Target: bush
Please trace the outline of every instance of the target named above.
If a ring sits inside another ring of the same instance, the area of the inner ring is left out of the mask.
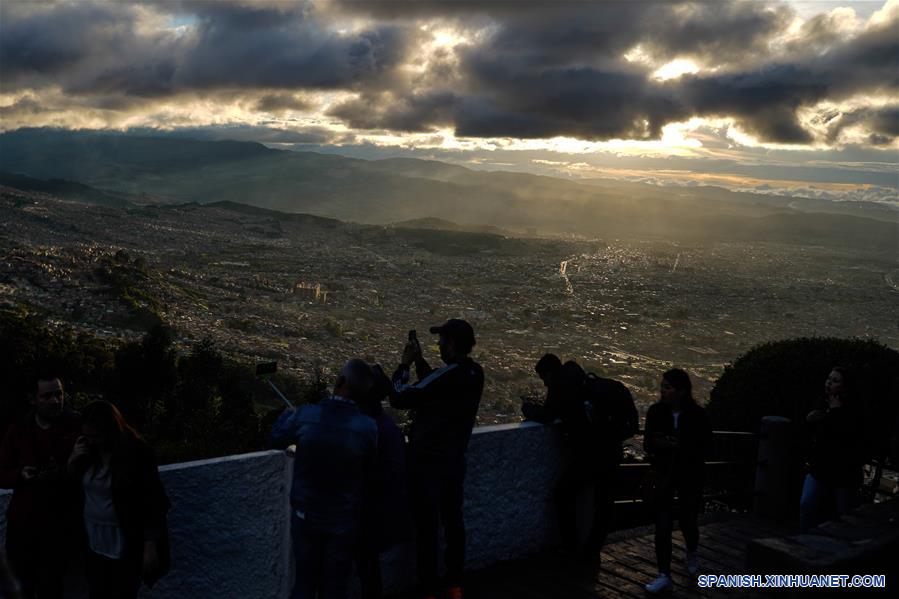
[[[254,376],[252,367],[223,356],[209,338],[196,343],[180,357],[173,343],[174,332],[166,326],[156,326],[140,339],[128,342],[101,339],[65,328],[49,330],[39,316],[22,309],[0,310],[0,373],[5,383],[5,391],[0,400],[0,439],[10,422],[30,409],[29,401],[34,395],[34,381],[37,376],[59,376],[74,407],[78,410],[93,399],[104,398],[117,405],[128,420],[156,450],[161,463],[189,460],[257,450],[265,447],[271,424],[284,407],[268,408],[273,403],[271,390]],[[296,403],[318,401],[327,394],[327,386],[319,370],[309,380],[299,381],[280,373],[275,378],[276,384]]]
[[[716,429],[756,431],[763,416],[774,415],[790,418],[794,422],[803,423],[807,413],[817,407],[822,407],[824,382],[833,366],[843,366],[854,369],[858,376],[857,390],[863,409],[872,451],[884,452],[895,429],[897,405],[896,385],[899,374],[899,352],[872,340],[828,338],[800,338],[766,343],[752,349],[727,367],[711,391],[708,410]]]
[[[70,329],[49,330],[40,314],[32,313],[23,308],[0,309],[0,378],[4,383],[4,390],[0,399],[0,435],[4,432],[8,424],[28,411],[35,392],[34,383],[37,377],[57,374],[65,380],[67,394],[79,399],[102,392],[113,364],[113,350],[104,342],[88,334],[77,334]]]

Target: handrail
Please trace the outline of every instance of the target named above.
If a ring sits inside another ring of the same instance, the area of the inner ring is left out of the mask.
[[[757,466],[763,462],[756,460],[724,460],[722,461],[705,461],[703,465],[710,466]],[[628,468],[647,468],[651,466],[650,462],[624,462],[619,464],[619,467]]]
[[[749,431],[720,430],[713,430],[711,434],[721,436],[742,436],[756,438],[765,438],[761,433]],[[639,428],[634,435],[641,435],[645,434],[645,428]]]
[[[727,498],[744,497],[754,497],[760,494],[756,491],[745,491],[741,492],[737,491],[731,491],[731,492],[704,494],[702,496],[702,500],[705,501],[719,500]],[[646,500],[639,498],[631,498],[627,499],[617,499],[613,501],[613,505],[640,505],[646,503]]]

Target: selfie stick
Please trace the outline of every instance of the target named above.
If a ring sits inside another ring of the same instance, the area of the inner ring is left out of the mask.
[[[286,404],[290,408],[294,408],[294,405],[285,397],[271,380],[267,379],[266,380],[271,387],[276,393]]]
[[[277,362],[272,362],[270,363],[265,363],[257,364],[256,371],[257,376],[263,378],[275,392],[285,403],[287,407],[293,409],[295,406],[290,402],[270,379],[270,376],[276,372],[277,368]]]

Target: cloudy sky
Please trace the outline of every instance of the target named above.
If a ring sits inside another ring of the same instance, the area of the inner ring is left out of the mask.
[[[278,147],[334,152],[368,158],[402,155],[440,159],[478,168],[516,170],[583,178],[608,177],[687,185],[708,184],[770,193],[897,202],[899,150],[899,1],[565,1],[369,0],[198,2],[4,2],[0,3],[0,130],[42,126],[78,129],[161,130],[201,137],[255,140]]]

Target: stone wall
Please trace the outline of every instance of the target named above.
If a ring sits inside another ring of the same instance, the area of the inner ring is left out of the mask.
[[[292,470],[291,458],[284,452],[270,451],[164,466],[159,471],[173,505],[169,520],[172,543],[172,570],[152,591],[142,593],[144,598],[173,598],[232,597],[268,599],[274,597],[287,597],[292,583],[288,495]],[[467,534],[467,568],[475,568],[530,553],[550,542],[555,532],[550,493],[562,458],[557,430],[531,423],[476,428],[470,445],[465,498]],[[414,583],[414,548],[411,544],[396,548],[383,557],[385,590],[398,590]],[[5,515],[10,492],[0,491],[0,508]],[[0,531],[5,532],[5,518],[0,520]]]

